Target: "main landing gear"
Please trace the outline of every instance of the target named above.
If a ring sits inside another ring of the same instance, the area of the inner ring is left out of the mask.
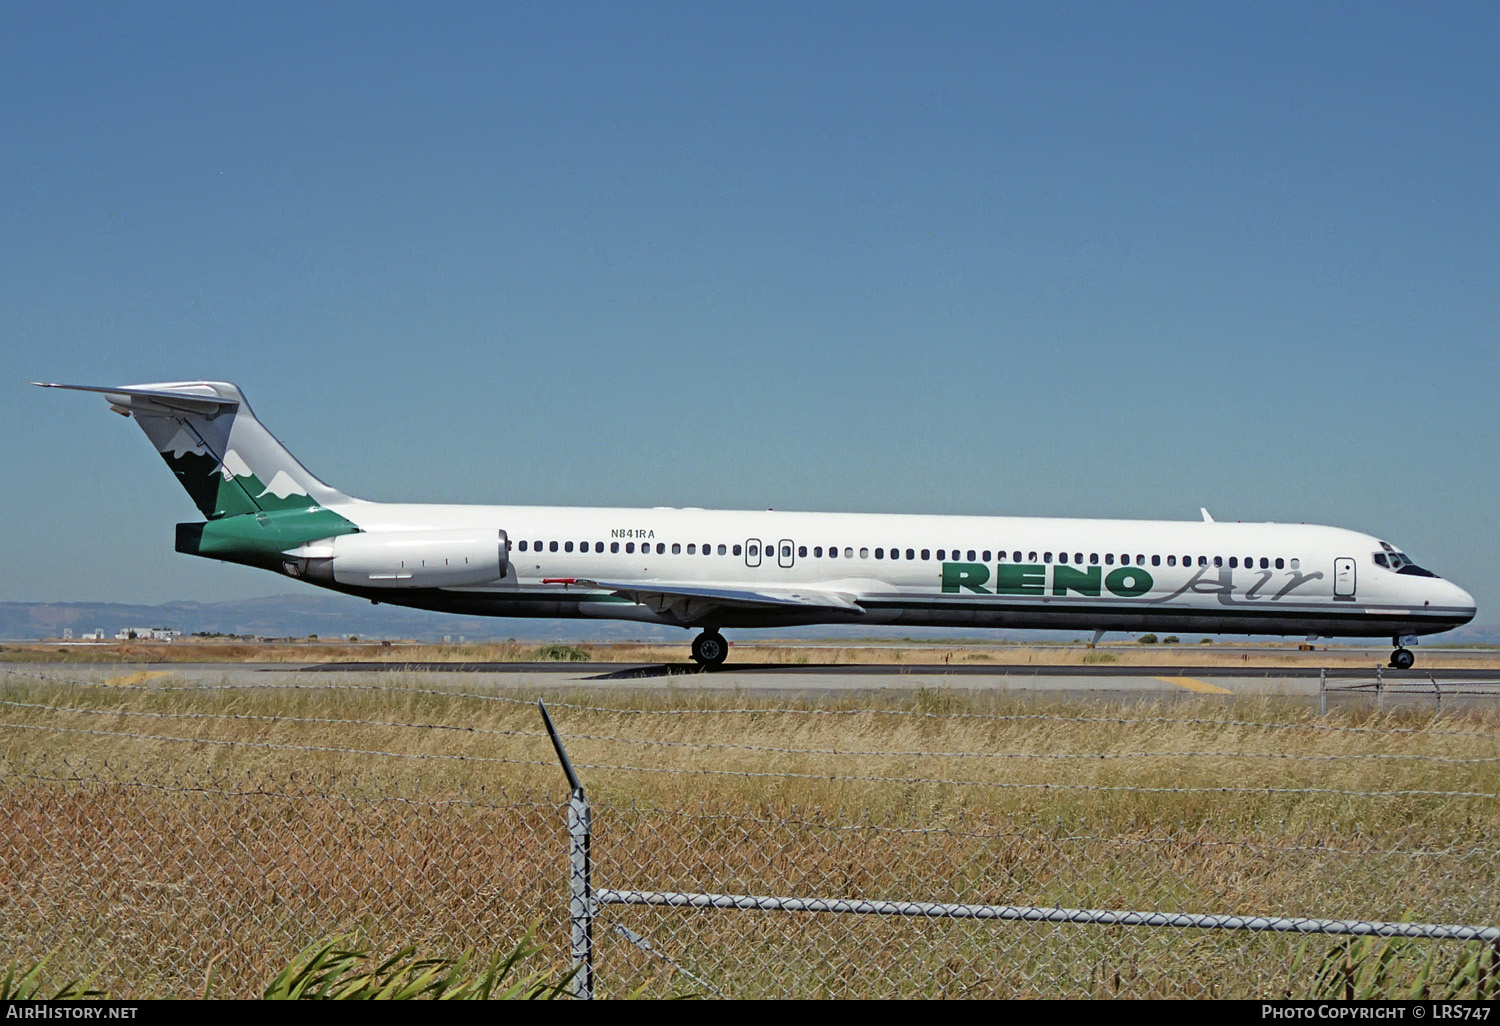
[[[692,658],[705,669],[716,669],[724,663],[728,654],[728,643],[717,630],[709,629],[698,635],[692,643]]]
[[[1409,669],[1414,665],[1415,655],[1403,645],[1411,638],[1397,637],[1392,641],[1396,646],[1389,663],[1391,668],[1403,670]]]

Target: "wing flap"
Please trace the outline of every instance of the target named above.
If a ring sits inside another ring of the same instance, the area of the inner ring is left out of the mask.
[[[723,587],[663,581],[646,581],[628,582],[577,579],[577,583],[623,596],[661,613],[688,608],[695,604],[736,608],[770,610],[831,610],[862,615],[865,611],[850,594],[813,588],[770,589]]]

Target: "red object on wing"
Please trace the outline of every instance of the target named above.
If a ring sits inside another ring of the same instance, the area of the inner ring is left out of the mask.
[[[542,581],[543,584],[561,584],[568,585],[576,583],[576,578],[544,578]]]

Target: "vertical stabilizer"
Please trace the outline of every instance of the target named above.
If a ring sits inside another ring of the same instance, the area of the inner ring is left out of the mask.
[[[314,476],[256,419],[238,386],[225,382],[191,381],[109,387],[35,383],[43,386],[102,393],[115,411],[135,419],[204,516],[210,520],[238,514],[314,508],[349,499]]]

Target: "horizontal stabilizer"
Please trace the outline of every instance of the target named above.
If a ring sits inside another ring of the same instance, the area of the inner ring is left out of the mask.
[[[173,411],[204,414],[212,414],[225,409],[232,409],[240,405],[240,399],[221,396],[205,388],[201,391],[191,390],[166,390],[132,387],[113,387],[74,385],[55,383],[31,382],[35,386],[104,394],[113,405],[122,409],[140,412],[156,411],[161,412]]]

